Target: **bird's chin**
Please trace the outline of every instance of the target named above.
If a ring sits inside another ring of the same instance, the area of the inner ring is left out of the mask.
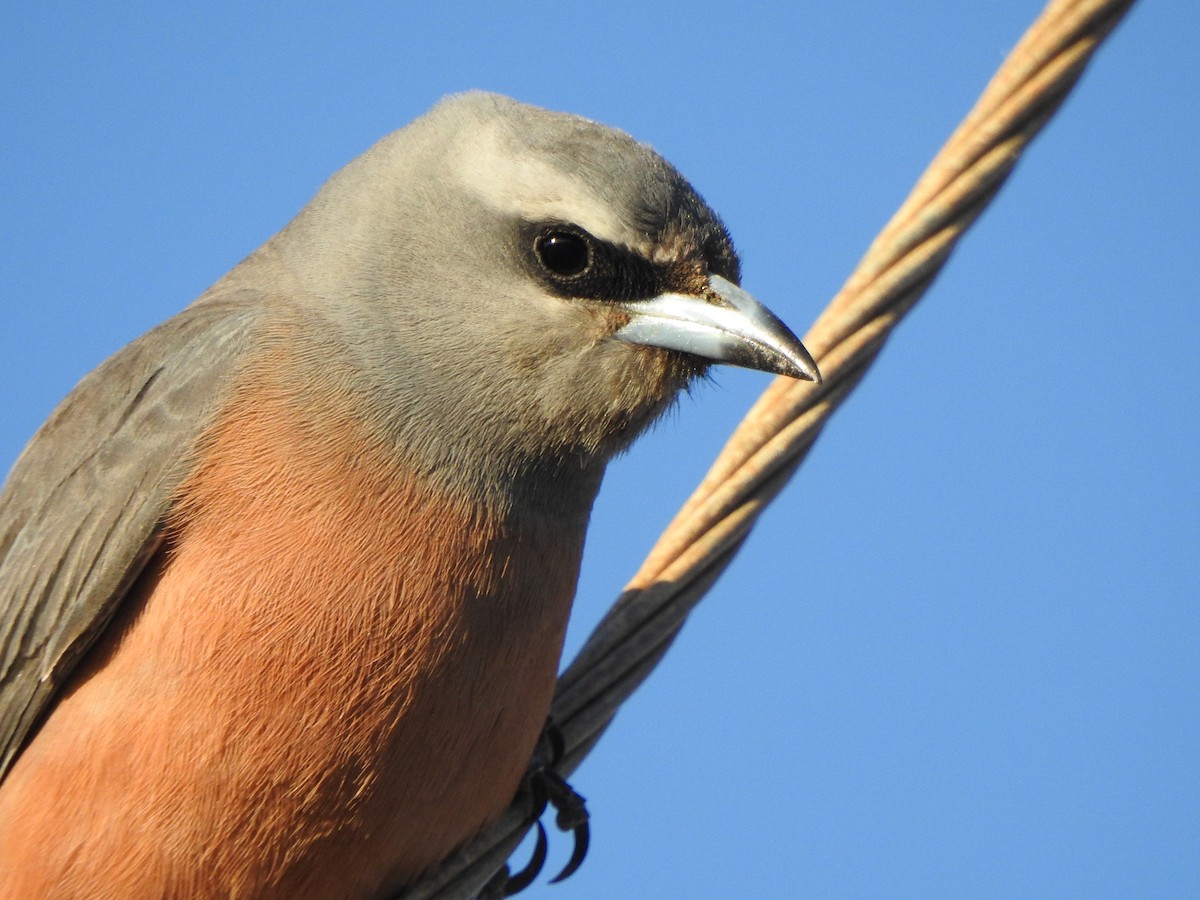
[[[689,391],[693,384],[705,377],[710,367],[707,361],[690,354],[649,347],[638,347],[635,352],[636,362],[629,375],[623,392],[625,403],[623,408],[613,409],[607,429],[608,436],[604,443],[604,451],[610,456],[623,452],[643,433],[675,406],[682,392]]]

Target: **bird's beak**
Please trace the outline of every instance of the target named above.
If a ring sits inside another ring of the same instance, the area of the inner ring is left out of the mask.
[[[821,377],[815,361],[794,333],[768,309],[739,287],[718,275],[710,275],[711,297],[667,292],[649,299],[626,302],[621,308],[632,318],[613,337],[632,343],[686,352],[711,361],[744,367],[820,383]]]

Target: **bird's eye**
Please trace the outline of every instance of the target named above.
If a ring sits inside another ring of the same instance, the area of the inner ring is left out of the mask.
[[[538,235],[534,247],[538,260],[549,272],[561,277],[572,277],[583,273],[591,263],[591,249],[585,237],[573,231],[561,230],[551,230]]]

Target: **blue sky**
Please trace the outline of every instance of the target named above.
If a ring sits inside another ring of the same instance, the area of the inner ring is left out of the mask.
[[[569,883],[532,892],[531,897],[1179,897],[1200,895],[1200,323],[1196,235],[1200,229],[1196,55],[1200,8],[1180,0],[1142,1],[1101,52],[1085,78],[763,521],[646,687],[628,705],[575,780],[595,817],[592,859]],[[745,286],[802,332],[832,294],[1041,5],[1037,1],[772,4],[357,4],[141,4],[84,12],[84,4],[14,6],[0,17],[0,405],[0,467],[6,468],[55,403],[102,358],[185,304],[287,221],[337,167],[450,92],[478,86],[614,124],[657,146],[724,216],[744,257]],[[727,369],[613,466],[596,510],[567,653],[579,645],[767,379]]]

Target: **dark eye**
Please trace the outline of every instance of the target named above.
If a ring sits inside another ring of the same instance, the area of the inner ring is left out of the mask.
[[[591,264],[591,250],[585,237],[573,231],[559,230],[551,230],[541,234],[536,238],[534,248],[539,262],[550,272],[561,277],[572,277],[583,273]]]

